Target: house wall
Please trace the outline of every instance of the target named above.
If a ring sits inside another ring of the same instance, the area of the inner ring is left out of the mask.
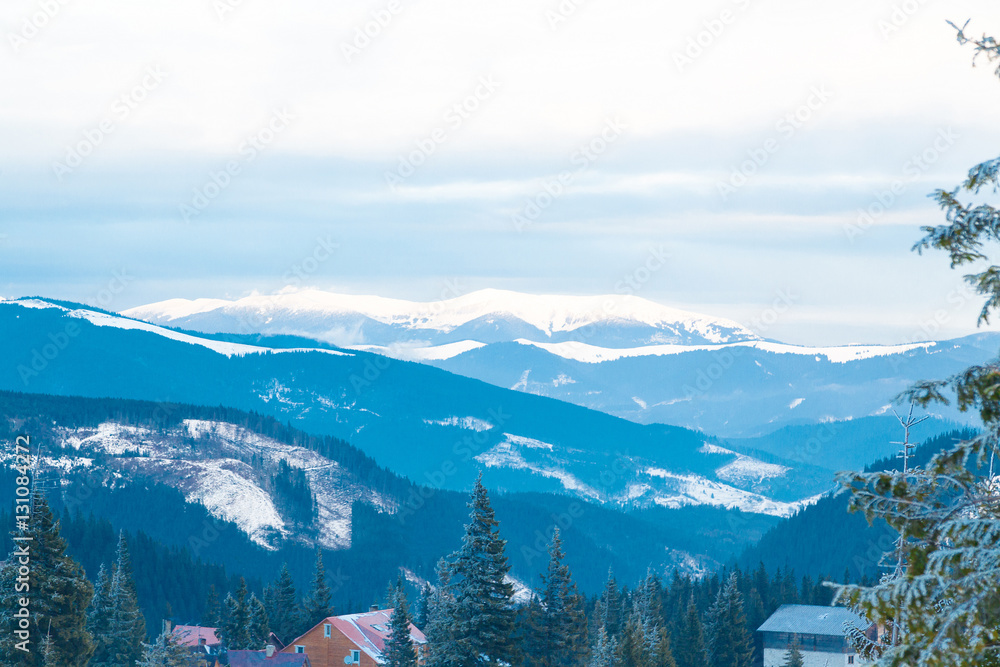
[[[873,664],[868,662],[862,661],[860,657],[852,653],[841,653],[801,650],[805,667],[846,667],[850,664],[863,666]],[[771,648],[765,648],[763,652],[763,667],[782,667],[785,663],[787,649]],[[849,657],[853,657],[854,663],[848,663]]]
[[[358,650],[358,647],[334,626],[331,629],[331,637],[325,637],[322,622],[302,636],[296,639],[280,652],[287,653],[295,653],[295,644],[304,646],[312,667],[345,667],[345,658],[351,655],[351,650]],[[360,667],[378,667],[377,663],[365,652],[361,650]]]

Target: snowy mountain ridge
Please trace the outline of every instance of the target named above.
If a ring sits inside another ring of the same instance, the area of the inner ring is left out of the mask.
[[[235,300],[215,299],[173,299],[124,310],[124,315],[160,324],[208,332],[244,332],[305,335],[336,344],[390,344],[406,341],[455,342],[450,334],[479,332],[469,338],[487,343],[519,335],[542,342],[564,339],[575,334],[575,338],[609,339],[607,328],[615,332],[609,338],[623,338],[639,344],[659,343],[706,344],[760,339],[754,332],[731,320],[712,317],[666,306],[631,295],[603,295],[591,296],[535,295],[489,288],[438,302],[417,302],[374,296],[347,295],[310,289],[267,295],[256,294]]]

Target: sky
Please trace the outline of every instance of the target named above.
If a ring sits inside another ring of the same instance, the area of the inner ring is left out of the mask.
[[[801,344],[895,343],[972,334],[980,304],[940,252],[913,253],[922,226],[944,222],[928,193],[957,185],[972,164],[998,156],[1000,82],[985,61],[975,66],[946,21],[969,22],[969,33],[1000,32],[999,7],[991,1],[847,0],[838,3],[738,0],[700,3],[594,0],[266,2],[262,0],[5,0],[0,15],[0,296],[43,295],[119,310],[167,298],[230,297],[302,287],[430,301],[489,287],[554,294],[624,293],[743,322],[766,337]]]

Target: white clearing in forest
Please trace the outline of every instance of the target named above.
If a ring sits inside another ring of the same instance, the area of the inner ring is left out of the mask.
[[[470,416],[461,418],[454,416],[441,420],[435,420],[423,419],[423,423],[430,425],[450,426],[480,432],[491,430],[494,426],[491,422]]]
[[[675,474],[663,469],[650,467],[643,470],[647,475],[667,481],[669,490],[658,491],[653,500],[656,504],[671,508],[677,508],[688,505],[711,505],[748,512],[789,518],[803,507],[816,501],[819,497],[792,502],[784,502],[776,501],[761,495],[743,490],[698,476]]]

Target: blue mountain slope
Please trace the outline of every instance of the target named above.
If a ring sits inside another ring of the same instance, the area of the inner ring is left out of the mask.
[[[0,369],[0,389],[230,406],[276,416],[308,431],[345,438],[392,470],[431,486],[461,490],[482,466],[494,468],[502,485],[509,490],[568,493],[602,502],[724,505],[779,515],[795,511],[788,503],[827,490],[827,476],[813,468],[776,466],[764,480],[717,474],[730,463],[754,464],[731,452],[705,449],[706,437],[694,431],[660,424],[643,425],[553,399],[512,391],[423,365],[393,360],[364,352],[291,351],[225,355],[208,347],[224,345],[162,329],[149,331],[123,327],[152,327],[130,320],[25,302],[0,302],[0,339],[7,362]],[[222,351],[248,351],[224,346]]]

